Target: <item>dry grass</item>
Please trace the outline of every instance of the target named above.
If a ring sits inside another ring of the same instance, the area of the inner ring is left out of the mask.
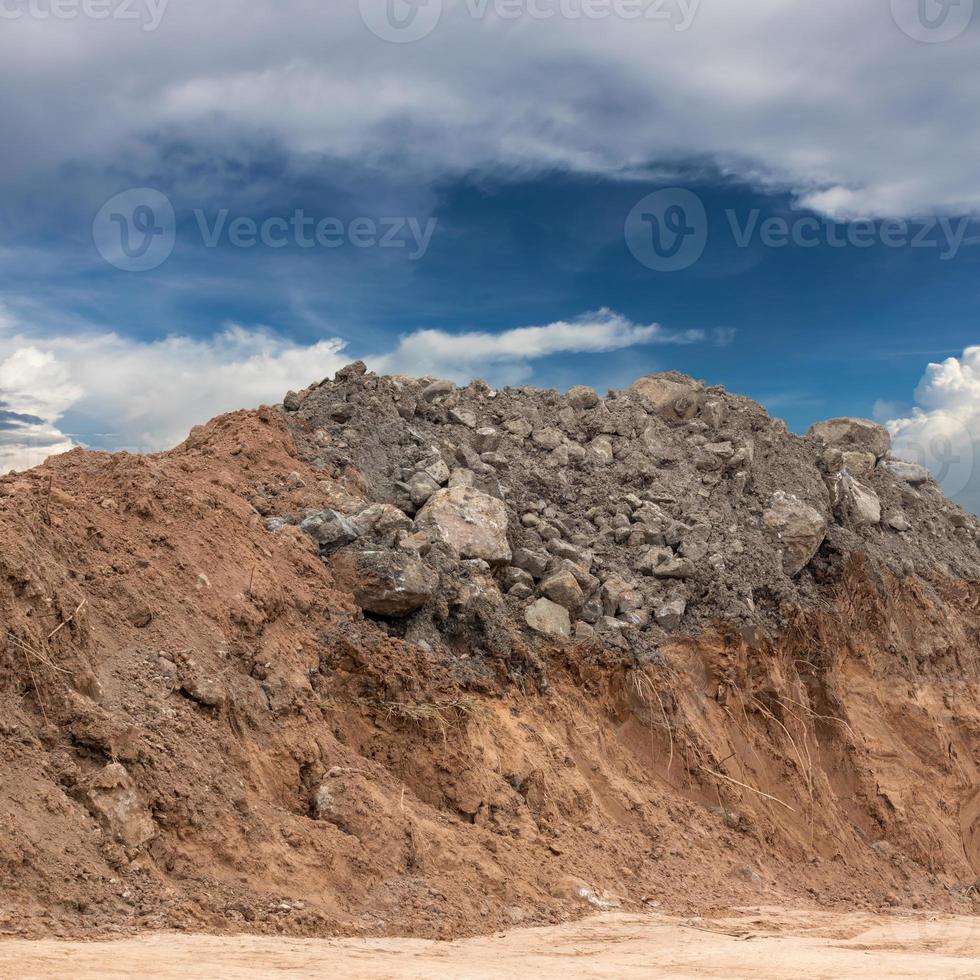
[[[451,729],[463,727],[473,718],[487,715],[490,709],[479,699],[468,697],[458,697],[440,701],[426,702],[403,702],[363,699],[359,699],[358,703],[383,713],[388,720],[393,719],[413,724],[426,731],[438,731],[445,741]]]

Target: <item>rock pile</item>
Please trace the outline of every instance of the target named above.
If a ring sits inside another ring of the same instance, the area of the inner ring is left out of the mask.
[[[289,392],[283,404],[300,449],[319,469],[351,475],[364,492],[338,510],[295,515],[295,522],[315,540],[337,579],[368,615],[388,621],[407,638],[438,645],[464,620],[507,646],[507,637],[541,635],[655,652],[666,632],[692,631],[714,622],[777,628],[783,607],[818,603],[849,555],[861,551],[882,570],[899,576],[980,578],[980,524],[950,503],[921,467],[891,457],[888,431],[864,419],[831,419],[798,438],[754,402],[673,372],[640,378],[628,389],[603,396],[577,385],[564,394],[527,387],[493,390],[480,380],[461,388],[443,379],[375,376],[360,361],[302,392]]]

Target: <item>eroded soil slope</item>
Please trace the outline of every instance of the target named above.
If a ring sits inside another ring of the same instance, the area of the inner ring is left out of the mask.
[[[900,544],[852,525],[854,495],[812,502],[829,527],[809,566],[788,574],[778,551],[762,606],[708,616],[700,570],[715,551],[686,546],[671,522],[630,544],[614,518],[587,572],[571,551],[547,553],[561,564],[519,577],[508,563],[547,517],[523,524],[524,499],[508,517],[509,559],[466,559],[420,518],[404,473],[389,478],[340,433],[301,419],[288,406],[216,418],[171,452],[148,457],[72,452],[0,483],[0,933],[78,935],[140,928],[447,937],[518,924],[548,923],[607,907],[701,911],[741,904],[923,906],[970,913],[980,868],[980,690],[974,526],[955,514],[904,569]],[[524,615],[549,579],[566,571],[582,591],[547,587],[572,607],[568,631],[543,631]],[[370,504],[396,505],[394,494],[409,495],[392,537],[357,520]],[[778,488],[738,479],[759,520]],[[633,581],[615,549],[636,545],[648,563]],[[709,461],[707,493],[745,471]],[[889,477],[879,487],[881,500],[922,508]],[[696,570],[685,578],[657,578],[657,567],[686,558]],[[656,489],[664,518],[694,529]],[[378,556],[404,555],[425,567],[377,565]],[[355,524],[354,543],[332,536],[340,518]],[[571,549],[588,549],[587,530],[572,527]],[[493,496],[475,459],[472,489]],[[681,616],[658,613],[683,598]],[[595,621],[583,608],[598,595]]]

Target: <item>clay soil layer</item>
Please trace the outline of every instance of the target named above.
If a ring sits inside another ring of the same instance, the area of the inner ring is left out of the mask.
[[[378,978],[510,978],[515,976],[612,978],[687,977],[751,978],[820,977],[851,978],[931,977],[942,978],[976,977],[980,971],[980,934],[972,917],[904,916],[800,912],[758,908],[738,917],[683,919],[653,915],[605,914],[562,926],[518,930],[452,942],[404,939],[303,940],[259,937],[213,937],[162,933],[112,942],[8,941],[0,943],[0,976],[44,979],[71,975],[78,980],[139,976],[147,980],[209,976],[217,978],[319,977]]]

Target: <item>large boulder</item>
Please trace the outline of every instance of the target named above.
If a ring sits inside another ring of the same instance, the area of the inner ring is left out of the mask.
[[[891,449],[891,439],[887,429],[867,419],[840,417],[813,424],[806,435],[816,437],[829,447],[874,453],[877,458],[883,457]]]
[[[425,605],[438,587],[439,575],[416,557],[406,552],[383,549],[348,549],[334,554],[329,562],[338,587],[353,594],[355,601],[362,610],[379,616],[398,617],[408,615]]]
[[[567,638],[571,636],[571,622],[569,612],[565,607],[545,598],[540,598],[525,609],[525,621],[532,630],[547,636]]]
[[[578,411],[584,411],[595,407],[599,401],[598,395],[593,388],[583,385],[577,385],[570,388],[566,394],[566,399],[569,405],[574,409]]]
[[[668,421],[686,421],[698,415],[705,401],[705,395],[702,387],[692,380],[677,373],[649,375],[638,379],[631,385],[630,390],[637,397],[653,412]]]
[[[571,611],[575,611],[581,608],[585,597],[577,579],[569,569],[565,568],[560,570],[549,576],[541,582],[540,590],[545,597]]]
[[[409,530],[412,525],[412,521],[403,511],[391,505],[382,503],[375,503],[366,507],[350,519],[351,524],[360,536],[375,534],[381,536],[392,534],[400,530]]]
[[[109,835],[127,848],[136,849],[157,835],[157,827],[133,780],[123,765],[115,762],[106,766],[91,777],[83,791],[84,803]]]
[[[335,549],[351,543],[359,537],[359,532],[353,521],[331,509],[327,509],[307,517],[300,525],[300,529],[309,535],[319,546],[322,553],[328,553]]]
[[[890,474],[897,480],[909,483],[914,486],[923,484],[931,480],[932,476],[928,469],[919,464],[899,459],[886,459],[879,462],[879,467]]]
[[[835,510],[844,523],[856,527],[877,525],[881,519],[881,503],[876,493],[853,478],[848,472],[843,472],[832,488]]]
[[[827,530],[826,520],[820,512],[791,494],[778,490],[773,496],[770,507],[763,515],[764,523],[772,538],[782,549],[782,566],[786,575],[794,576],[806,566],[816,553],[823,541]]]
[[[416,526],[422,529],[431,528],[462,557],[482,559],[492,564],[509,563],[512,556],[507,537],[508,520],[506,508],[503,502],[470,486],[454,486],[434,493],[416,517]]]

